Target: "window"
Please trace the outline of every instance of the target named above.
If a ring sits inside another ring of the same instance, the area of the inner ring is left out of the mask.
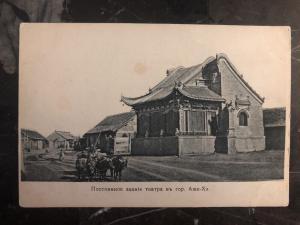
[[[206,117],[206,112],[201,110],[196,110],[190,111],[186,110],[185,113],[184,120],[184,131],[187,132],[202,132],[202,133],[206,131],[206,125],[205,121]]]
[[[248,116],[246,112],[240,112],[239,115],[239,125],[242,126],[248,126]]]
[[[189,114],[189,127],[190,131],[197,132],[204,132],[206,131],[205,122],[206,117],[205,115],[205,111],[201,111],[195,110],[197,111],[190,111]]]

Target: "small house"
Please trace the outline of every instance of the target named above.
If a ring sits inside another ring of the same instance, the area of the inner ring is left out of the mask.
[[[131,154],[131,139],[135,136],[137,123],[136,119],[136,115],[134,111],[123,113],[108,116],[101,121],[101,122],[84,134],[87,142],[87,146],[92,147],[100,148],[102,152],[117,154]]]
[[[42,135],[36,131],[27,129],[21,129],[21,142],[22,148],[26,151],[30,152],[36,150],[41,150],[47,147],[47,143],[48,143],[47,139]]]
[[[76,139],[76,137],[72,134],[70,132],[64,131],[58,131],[56,130],[48,136],[47,139],[49,142],[49,148],[52,149],[56,149],[60,148],[67,149],[71,149],[75,146],[73,146]]]
[[[284,150],[285,148],[285,137],[286,115],[286,109],[283,107],[279,108],[269,108],[263,109],[264,132],[265,133],[266,141],[266,150]]]

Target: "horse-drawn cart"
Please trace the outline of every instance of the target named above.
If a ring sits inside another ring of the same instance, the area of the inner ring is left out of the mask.
[[[98,181],[109,180],[115,180],[113,181],[121,180],[122,174],[122,170],[127,167],[127,159],[121,156],[106,155],[105,153],[95,152],[97,153],[83,152],[78,155],[76,161],[76,167],[78,180]],[[110,173],[108,178],[107,171],[111,172]]]

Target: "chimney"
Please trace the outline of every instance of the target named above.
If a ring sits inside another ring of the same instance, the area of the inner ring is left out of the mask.
[[[169,69],[166,71],[166,75],[169,76],[172,71]]]
[[[179,69],[184,68],[183,66],[178,66],[178,67],[167,69],[166,74],[168,76],[172,73]]]

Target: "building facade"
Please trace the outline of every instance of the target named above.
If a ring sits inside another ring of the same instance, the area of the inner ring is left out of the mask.
[[[286,109],[282,107],[278,108],[273,108],[263,109],[264,130],[266,139],[266,150],[284,150],[285,148],[285,138],[286,116]]]
[[[132,143],[132,150],[133,154],[145,155],[171,155],[194,154],[220,152],[228,153],[258,151],[265,149],[265,139],[264,135],[262,105],[265,100],[255,92],[243,78],[225,54],[219,54],[215,57],[210,57],[201,64],[187,68],[181,67],[169,70],[167,70],[167,76],[158,84],[151,89],[146,95],[135,98],[131,98],[122,96],[121,100],[126,104],[132,107],[137,112],[137,136]]]
[[[76,139],[76,137],[72,134],[70,132],[64,131],[58,131],[56,130],[48,136],[47,139],[49,142],[49,148],[52,149],[57,149],[61,148],[66,149],[73,149],[74,146],[73,146]]]
[[[47,147],[48,143],[46,138],[42,135],[36,131],[31,130],[27,129],[21,129],[21,145],[24,151],[30,152],[36,150],[41,150]]]
[[[103,152],[113,154],[131,154],[131,142],[132,138],[136,135],[137,127],[137,121],[135,112],[131,111],[131,112],[122,113],[108,116],[93,128],[88,131],[88,132],[83,135],[86,140],[87,146],[100,149]]]

